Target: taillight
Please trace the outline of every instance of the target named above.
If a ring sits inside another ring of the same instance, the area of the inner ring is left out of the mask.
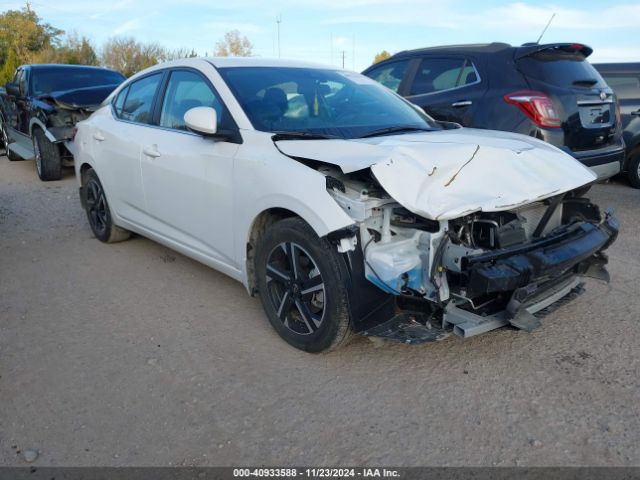
[[[539,126],[551,128],[559,128],[561,125],[561,120],[552,100],[546,94],[536,91],[524,90],[505,95],[504,100],[508,103],[518,106],[522,112]]]

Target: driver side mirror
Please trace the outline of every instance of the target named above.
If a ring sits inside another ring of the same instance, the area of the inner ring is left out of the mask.
[[[20,97],[22,96],[22,92],[21,92],[18,84],[16,83],[7,83],[5,86],[6,91],[8,95],[16,97]]]
[[[218,134],[217,123],[217,113],[214,108],[201,106],[189,109],[184,115],[185,124],[187,128],[197,133],[210,136]]]

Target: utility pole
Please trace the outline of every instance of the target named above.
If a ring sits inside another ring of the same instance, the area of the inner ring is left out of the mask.
[[[342,54],[342,67],[344,70],[345,66],[345,52],[343,49]]]
[[[278,54],[278,58],[281,58],[281,52],[280,33],[280,24],[282,20],[281,14],[277,14],[279,15],[276,17],[277,29],[277,34]]]

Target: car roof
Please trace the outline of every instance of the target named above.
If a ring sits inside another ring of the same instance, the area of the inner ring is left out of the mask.
[[[90,69],[104,71],[116,71],[106,67],[83,65],[69,64],[28,64],[21,67],[28,67],[33,70],[46,69],[52,68],[61,69]]]
[[[618,63],[596,63],[592,64],[598,71],[606,73],[640,73],[640,62],[620,62]]]
[[[337,69],[336,67],[311,62],[283,59],[276,59],[257,57],[205,57],[203,58],[217,68],[234,67],[269,67],[298,68]]]
[[[569,48],[581,50],[586,57],[592,53],[592,49],[584,44],[576,43],[552,43],[546,44],[528,43],[518,46],[513,46],[507,43],[499,42],[492,43],[470,44],[444,45],[402,51],[388,58],[384,62],[404,57],[419,56],[427,54],[457,54],[490,55],[501,54],[513,52],[516,58],[521,58],[543,50],[561,48]]]
[[[499,42],[492,42],[494,43],[471,44],[443,45],[402,51],[390,58],[396,57],[418,55],[426,53],[458,53],[462,52],[475,53],[484,53],[489,54],[513,48],[510,44]]]

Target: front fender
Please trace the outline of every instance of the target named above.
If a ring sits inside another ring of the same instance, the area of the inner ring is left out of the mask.
[[[325,236],[331,232],[351,226],[354,222],[329,194],[326,188],[326,177],[321,173],[278,152],[270,138],[262,133],[244,131],[245,143],[241,145],[235,158],[234,171],[234,217],[236,221],[234,238],[236,245],[235,256],[238,265],[246,265],[246,248],[255,220],[264,212],[274,209],[287,210],[300,217],[308,223],[319,237]],[[247,139],[252,136],[251,141]]]
[[[32,117],[29,123],[29,128],[30,136],[34,135],[33,134],[33,130],[36,126],[40,128],[44,131],[46,138],[53,143],[57,142],[58,140],[49,130],[43,121],[36,117]]]

